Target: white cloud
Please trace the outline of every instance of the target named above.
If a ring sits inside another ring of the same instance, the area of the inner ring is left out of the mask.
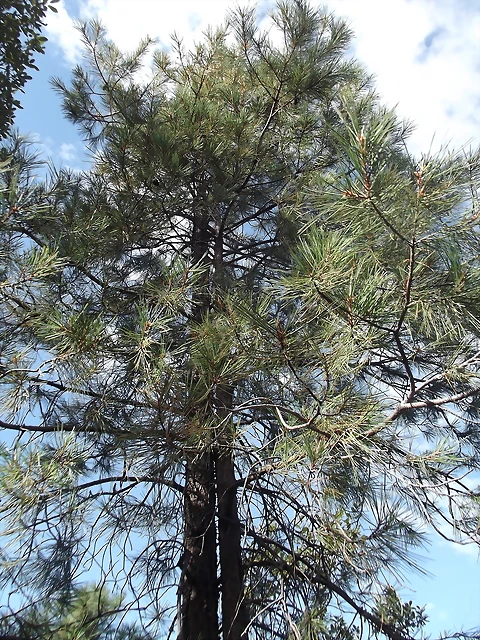
[[[28,135],[28,139],[32,142],[37,149],[41,157],[50,157],[53,155],[53,151],[54,141],[50,137],[46,137],[42,138],[38,133],[32,133]]]
[[[75,145],[68,143],[63,143],[60,145],[59,156],[63,161],[68,162],[76,159],[76,152]]]
[[[478,545],[473,543],[465,544],[460,544],[456,542],[448,542],[449,546],[453,552],[469,557],[476,562],[478,562],[480,558],[480,553]]]
[[[204,0],[200,3],[196,0],[135,0],[88,0],[82,3],[81,14],[85,20],[96,15],[107,28],[109,35],[122,50],[131,50],[135,48],[141,39],[147,37],[158,38],[161,44],[170,46],[170,37],[174,32],[182,37],[186,46],[201,39],[203,33],[209,25],[220,26],[224,20],[228,9],[234,6],[234,2],[219,0]]]
[[[355,35],[354,50],[356,56],[376,78],[376,85],[383,100],[392,107],[396,106],[400,116],[413,120],[417,125],[410,147],[416,154],[449,142],[458,147],[480,141],[480,83],[478,78],[480,66],[480,5],[464,0],[329,0],[329,9],[348,20]],[[162,46],[169,46],[172,32],[181,35],[187,47],[201,38],[207,26],[223,24],[228,10],[237,6],[233,0],[155,0],[77,0],[77,12],[83,20],[97,16],[106,27],[109,35],[121,49],[132,50],[144,36],[157,38]],[[57,6],[60,12],[49,16],[48,33],[63,49],[67,61],[79,60],[79,36],[62,0]],[[258,3],[264,13],[266,8],[273,5],[273,0],[263,0]],[[239,5],[253,3],[240,0]]]
[[[65,57],[65,61],[71,65],[79,61],[81,53],[81,38],[79,33],[75,27],[74,21],[67,11],[63,0],[60,0],[55,6],[57,13],[50,11],[47,12],[47,20],[46,27],[47,37],[61,48]]]
[[[467,536],[457,530],[446,522],[437,522],[436,526],[436,530],[431,529],[431,534],[439,548],[448,550],[447,553],[459,554],[470,558],[473,564],[478,564],[480,560],[480,549],[478,543],[467,541]],[[447,500],[439,500],[439,507],[442,502],[445,507]],[[436,535],[441,532],[441,536]]]
[[[459,11],[459,3],[452,0],[390,0],[386,2],[379,0],[331,0],[330,8],[347,18],[356,36],[354,43],[356,58],[365,63],[368,70],[376,75],[376,85],[381,95],[390,106],[396,106],[400,115],[415,121],[418,125],[410,147],[416,152],[428,150],[433,140],[433,149],[450,142],[457,147],[473,142],[480,143],[480,84],[479,80],[480,52],[478,45],[480,38],[480,7],[474,3],[468,3]]]

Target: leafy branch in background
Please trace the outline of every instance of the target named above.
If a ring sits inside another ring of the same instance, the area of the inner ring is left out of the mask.
[[[53,5],[59,0],[3,0],[0,10],[0,139],[5,138],[14,121],[14,112],[16,108],[21,108],[20,100],[15,95],[18,91],[22,91],[25,84],[32,77],[28,74],[30,69],[38,70],[35,61],[35,55],[43,53],[46,40],[41,34],[47,10],[58,11]]]
[[[72,590],[62,598],[56,598],[19,614],[4,614],[0,621],[0,639],[5,640],[72,640],[123,640],[150,640],[150,636],[144,632],[140,633],[132,624],[118,622],[118,613],[121,603],[120,599],[108,594],[105,589],[87,585]]]

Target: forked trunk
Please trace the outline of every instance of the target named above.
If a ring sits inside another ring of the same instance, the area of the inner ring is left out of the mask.
[[[233,389],[219,386],[215,395],[196,409],[203,418],[213,411],[222,425],[214,434],[214,441],[202,451],[187,455],[184,506],[184,553],[181,565],[182,573],[180,588],[180,627],[179,640],[219,640],[219,613],[218,563],[220,567],[222,640],[245,640],[248,621],[243,595],[243,581],[241,551],[241,528],[238,515],[235,480],[232,453],[232,434],[229,427],[228,417],[232,407]],[[195,264],[208,264],[208,249],[211,238],[207,216],[199,211],[195,218],[192,239],[192,254]],[[211,306],[212,294],[207,269],[193,308],[194,321],[200,324]],[[215,285],[221,277],[223,266],[222,235],[219,231],[215,239],[214,256],[214,277]]]

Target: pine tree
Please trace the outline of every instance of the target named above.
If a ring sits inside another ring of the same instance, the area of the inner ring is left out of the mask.
[[[151,43],[145,40],[131,56],[120,53],[96,22],[84,26],[85,64],[74,69],[70,87],[57,81],[67,117],[81,129],[94,160],[91,171],[79,174],[58,172],[43,186],[31,177],[32,160],[18,144],[2,174],[2,300],[1,369],[4,402],[1,427],[18,435],[3,451],[0,485],[7,546],[3,552],[3,584],[20,590],[25,598],[62,592],[91,574],[127,594],[143,618],[184,640],[305,637],[304,628],[330,637],[308,621],[344,612],[344,629],[359,622],[393,640],[407,638],[414,627],[378,604],[377,594],[401,578],[403,569],[421,568],[414,550],[423,544],[425,523],[447,536],[446,522],[468,540],[477,540],[478,497],[465,478],[478,464],[478,347],[480,300],[477,219],[478,158],[474,153],[412,159],[404,146],[410,127],[380,105],[363,70],[345,57],[350,35],[344,23],[298,0],[277,5],[272,35],[258,31],[254,11],[237,11],[224,29],[212,31],[190,52],[178,40],[172,53],[156,52],[148,79],[141,70]]]
[[[39,605],[31,607],[19,615],[12,614],[4,616],[0,621],[0,639],[5,640],[90,640],[110,640],[114,638],[120,640],[149,640],[150,636],[138,632],[133,625],[123,623],[112,625],[121,604],[121,599],[113,596],[104,589],[89,585],[72,589],[66,597],[50,600]]]

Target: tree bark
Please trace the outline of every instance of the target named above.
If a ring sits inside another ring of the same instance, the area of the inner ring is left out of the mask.
[[[200,438],[198,446],[186,453],[186,471],[184,497],[184,525],[183,556],[181,562],[182,574],[180,584],[180,623],[179,640],[219,640],[218,610],[219,592],[218,588],[217,565],[215,470],[209,433],[199,434]],[[209,261],[208,254],[209,243],[208,214],[199,207],[195,213],[192,234],[191,256],[195,265],[205,265],[206,269],[198,284],[199,288],[192,302],[193,328],[202,322],[210,307],[209,277],[208,268]],[[200,426],[212,410],[209,400],[204,400],[197,404],[193,396],[191,401],[190,416],[197,419]]]
[[[216,453],[215,457],[216,475],[220,572],[220,579],[222,602],[222,632],[223,640],[245,640],[247,636],[245,630],[248,623],[248,615],[243,592],[243,574],[241,552],[241,526],[238,514],[238,508],[232,450],[232,444],[233,435],[226,421],[216,439]],[[218,388],[216,395],[218,413],[228,418],[228,413],[232,406],[232,388]]]
[[[233,446],[234,434],[232,430],[230,417],[233,404],[233,386],[221,382],[215,390],[215,406],[217,415],[220,420],[220,426],[215,433],[215,460],[220,574],[222,634],[223,640],[245,640],[247,636],[245,631],[248,623],[248,614],[244,598],[243,583],[243,570],[241,552],[241,526],[238,514],[238,509],[233,458]],[[221,291],[224,284],[224,273],[223,216],[218,214],[215,221],[214,274],[215,288]]]
[[[180,610],[180,627],[179,640],[215,640],[219,639],[218,622],[218,598],[215,511],[214,468],[211,454],[209,450],[197,454],[194,459],[187,460],[184,503],[184,551],[182,561],[182,574],[180,586],[181,603]]]
[[[219,594],[217,575],[217,543],[220,568],[222,640],[245,640],[248,620],[243,594],[243,577],[241,551],[241,528],[238,512],[232,449],[233,435],[227,423],[232,406],[233,388],[219,384],[213,397],[194,408],[192,412],[204,417],[215,412],[222,426],[213,433],[213,442],[209,445],[206,437],[203,451],[187,455],[184,507],[184,555],[182,560],[181,599],[180,611],[181,625],[179,640],[217,640],[219,636],[218,614]],[[223,241],[222,224],[217,220],[213,254],[213,279],[210,283],[208,271],[199,283],[200,288],[193,305],[194,323],[200,323],[212,305],[212,286],[221,288],[223,273]],[[195,264],[209,264],[208,251],[212,238],[208,226],[208,216],[199,210],[195,216],[192,234],[192,256]]]

